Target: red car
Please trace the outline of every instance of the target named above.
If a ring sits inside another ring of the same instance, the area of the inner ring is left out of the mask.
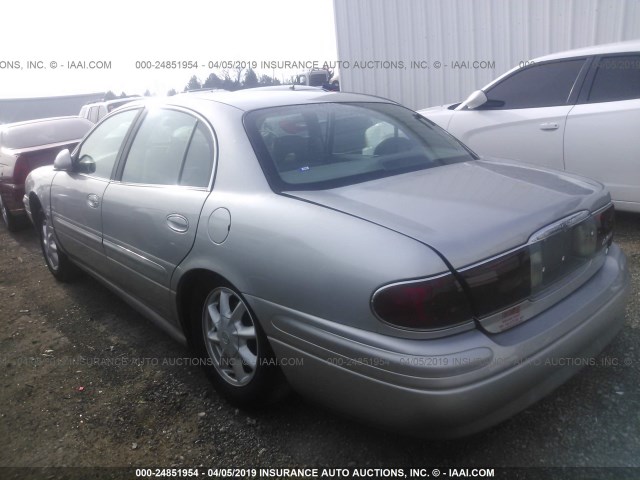
[[[58,152],[64,149],[73,150],[93,125],[93,123],[83,118],[71,116],[63,117],[47,118],[0,125],[0,210],[4,221],[10,231],[14,231],[28,223],[23,221],[26,216],[23,201],[25,179],[30,171],[38,167],[53,163]]]

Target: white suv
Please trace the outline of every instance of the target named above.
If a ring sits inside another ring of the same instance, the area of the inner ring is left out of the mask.
[[[144,97],[133,96],[131,97],[127,97],[106,101],[99,101],[86,104],[82,107],[78,115],[79,116],[87,119],[94,123],[96,123],[109,113],[119,107],[135,100],[139,100]]]
[[[607,186],[618,209],[640,212],[640,40],[585,48],[546,56],[526,62],[504,74],[480,90],[473,93],[462,103],[420,110],[421,114],[443,127],[482,155],[509,158],[579,174],[598,180]]]

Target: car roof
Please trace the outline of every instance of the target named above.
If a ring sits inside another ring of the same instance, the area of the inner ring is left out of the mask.
[[[199,92],[186,95],[181,94],[166,98],[162,101],[167,104],[190,107],[194,105],[194,100],[215,102],[228,105],[244,111],[254,110],[263,108],[304,104],[337,102],[344,103],[354,102],[381,103],[396,103],[391,100],[373,96],[361,94],[340,92],[331,92],[320,89],[284,89],[280,88],[271,90],[257,89],[248,89],[231,92]]]
[[[617,53],[634,52],[640,52],[640,40],[633,40],[622,42],[604,44],[587,47],[565,51],[543,56],[533,59],[534,62],[539,62],[572,57]]]

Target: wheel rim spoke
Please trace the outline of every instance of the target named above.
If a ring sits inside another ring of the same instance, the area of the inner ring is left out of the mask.
[[[231,322],[237,325],[240,324],[243,317],[247,310],[245,306],[242,302],[241,302],[236,305],[236,306],[230,316],[230,318]]]
[[[251,374],[249,374],[244,371],[241,358],[237,357],[233,359],[233,371],[235,378],[238,382],[242,382]]]
[[[212,342],[218,345],[220,344],[220,340],[217,331],[214,329],[210,329],[207,333],[207,338]]]
[[[221,316],[227,318],[231,315],[231,311],[229,303],[230,296],[228,292],[222,291],[220,293],[219,307]]]
[[[254,339],[256,338],[255,326],[241,326],[241,327],[237,329],[237,334],[238,338],[245,340]]]
[[[211,304],[207,307],[209,319],[211,320],[211,324],[213,328],[218,328],[218,327],[220,320],[220,314],[215,306],[216,305]]]
[[[242,360],[252,371],[256,369],[257,363],[257,356],[251,352],[247,346],[243,344],[238,351],[239,355]]]

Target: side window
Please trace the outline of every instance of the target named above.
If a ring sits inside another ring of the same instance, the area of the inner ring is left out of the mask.
[[[589,94],[588,103],[616,101],[640,98],[640,55],[624,55],[626,56],[604,57],[598,63],[597,68],[592,86]]]
[[[488,101],[484,109],[508,109],[531,108],[554,106],[559,106],[567,104],[568,99],[578,75],[586,59],[571,60],[554,62],[536,65],[524,68],[515,72],[490,89],[487,93]]]
[[[175,185],[179,183],[183,163],[187,154],[187,148],[196,126],[197,120],[192,116],[182,112],[171,110],[151,110],[143,121],[135,137],[128,155],[122,176],[122,182],[152,184]]]
[[[95,129],[82,144],[79,150],[77,158],[79,163],[83,166],[83,171],[90,172],[92,176],[109,179],[119,150],[128,131],[139,110],[129,110],[113,116]]]
[[[213,165],[213,145],[209,132],[199,121],[188,148],[187,154],[180,175],[179,184],[182,185],[205,188],[208,187]]]

